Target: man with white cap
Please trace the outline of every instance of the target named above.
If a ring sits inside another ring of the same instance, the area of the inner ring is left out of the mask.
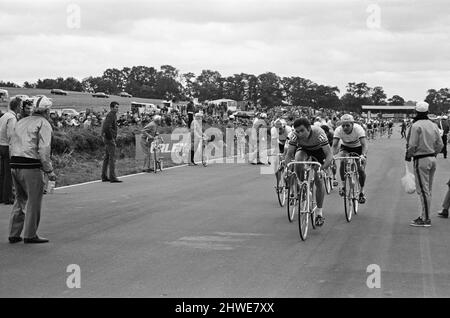
[[[436,169],[436,155],[441,152],[443,145],[439,129],[428,117],[428,112],[429,104],[425,102],[420,102],[415,105],[416,116],[407,136],[407,149],[405,159],[407,161],[414,160],[414,170],[417,192],[420,198],[422,206],[422,213],[418,218],[412,221],[411,226],[422,227],[427,227],[431,226],[430,213],[433,180]]]
[[[260,136],[261,132],[260,129],[265,129],[267,128],[267,124],[265,120],[267,118],[267,114],[265,113],[259,113],[256,119],[254,120],[252,128],[252,136],[251,143],[253,147],[254,153],[253,159],[251,163],[251,164],[256,165],[263,165],[265,164],[260,161],[260,151],[261,153],[260,144]],[[256,159],[256,162],[253,161]]]
[[[24,227],[24,243],[48,243],[47,239],[38,237],[37,230],[39,225],[44,187],[44,183],[43,172],[48,175],[49,180],[54,181],[56,180],[50,156],[51,145],[52,127],[48,121],[49,111],[53,103],[44,95],[34,99],[34,109],[31,116],[26,117],[18,121],[13,132],[11,142],[11,167],[14,186],[16,190],[16,198],[10,219],[9,236],[10,243],[16,243],[22,241],[21,234]]]

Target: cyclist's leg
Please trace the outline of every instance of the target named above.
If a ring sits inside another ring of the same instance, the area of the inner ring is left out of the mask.
[[[347,163],[347,160],[343,159],[345,160],[341,160],[340,165],[340,169],[341,185],[339,189],[339,193],[342,197],[344,194],[345,176],[345,167]],[[341,148],[340,156],[345,157],[343,156],[348,156],[348,151],[344,150],[346,149]]]
[[[295,161],[307,161],[308,157],[308,156],[304,151],[300,150],[296,152],[295,157]],[[303,176],[304,166],[302,165],[296,165],[296,172],[298,177],[302,182],[303,180]]]
[[[357,165],[359,176],[359,181],[361,189],[361,192],[363,192],[364,187],[366,179],[365,168],[365,166],[358,161],[357,160]]]
[[[316,188],[316,197],[317,207],[320,209],[322,209],[325,196],[325,189],[324,182],[324,178],[320,177],[317,170],[318,170],[316,167],[315,172],[315,180],[314,180]],[[321,212],[320,215],[322,214]]]
[[[325,192],[324,179],[319,175],[317,166],[315,166],[314,169],[315,196],[316,204],[314,208],[315,214],[316,214],[315,223],[318,226],[322,226],[324,222],[323,211],[322,209],[325,196]],[[325,159],[325,155],[321,149],[320,150],[308,154],[312,160],[318,162],[323,165]]]

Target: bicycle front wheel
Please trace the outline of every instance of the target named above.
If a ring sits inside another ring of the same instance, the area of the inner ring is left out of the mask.
[[[295,210],[298,204],[298,186],[297,181],[295,175],[291,175],[288,182],[287,200],[287,213],[289,222],[293,222],[295,213]]]
[[[351,197],[353,185],[352,187],[352,181],[350,175],[345,176],[344,190],[344,194],[343,198],[344,202],[344,207],[345,215],[347,222],[351,221],[353,209],[352,208],[352,197]]]
[[[287,191],[285,183],[285,177],[283,172],[280,171],[276,173],[276,177],[277,181],[276,189],[278,200],[279,203],[281,207],[284,207],[286,201]]]
[[[298,217],[299,233],[302,240],[305,241],[307,237],[309,224],[310,212],[310,200],[308,187],[306,183],[302,183],[300,187],[299,196],[298,213]]]

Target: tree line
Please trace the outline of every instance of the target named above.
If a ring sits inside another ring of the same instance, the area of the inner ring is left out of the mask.
[[[353,111],[361,111],[361,105],[415,105],[413,101],[405,101],[399,94],[388,98],[382,86],[369,87],[365,82],[358,83],[352,82],[347,84],[345,93],[339,98],[340,91],[338,87],[319,84],[309,79],[295,76],[291,77],[281,77],[274,73],[268,72],[258,75],[242,73],[229,76],[222,76],[218,71],[204,70],[197,76],[193,72],[181,73],[172,65],[163,65],[158,69],[153,67],[141,66],[125,67],[121,69],[113,68],[106,69],[101,76],[95,77],[91,76],[80,80],[72,77],[51,79],[40,79],[35,83],[24,82],[23,87],[30,88],[52,89],[56,88],[70,91],[99,92],[104,92],[108,94],[118,94],[124,91],[129,93],[136,97],[162,99],[180,101],[196,98],[201,101],[225,98],[241,101],[247,101],[255,105],[259,104],[264,107],[270,107],[284,104],[311,106],[315,108],[343,109]],[[430,103],[430,111],[439,112],[448,110],[450,97],[449,88],[444,88],[439,90],[431,89],[427,91],[426,101]],[[16,85],[13,83],[6,83],[0,82],[0,86]]]

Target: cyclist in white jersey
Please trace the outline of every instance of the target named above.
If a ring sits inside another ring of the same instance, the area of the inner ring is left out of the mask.
[[[335,156],[336,156],[340,150],[343,154],[356,153],[361,157],[362,161],[356,161],[358,167],[359,181],[361,188],[359,203],[364,204],[366,200],[364,192],[363,193],[366,176],[364,166],[367,156],[368,147],[367,146],[365,130],[358,124],[354,123],[353,116],[346,114],[341,117],[341,123],[342,125],[337,128],[334,133],[334,137],[332,149]],[[340,169],[340,173],[342,184],[340,191],[341,195],[343,193],[344,175],[344,167],[345,162],[341,161]],[[341,140],[342,144],[340,148],[338,147]]]

